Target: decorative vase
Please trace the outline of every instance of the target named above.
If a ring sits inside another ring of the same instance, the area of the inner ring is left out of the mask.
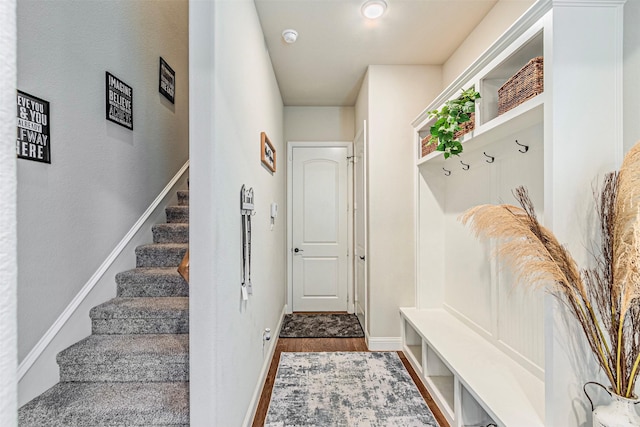
[[[640,417],[636,411],[635,405],[640,403],[639,399],[631,399],[623,397],[611,392],[612,401],[607,405],[597,406],[593,412],[593,427],[636,427],[640,426]]]

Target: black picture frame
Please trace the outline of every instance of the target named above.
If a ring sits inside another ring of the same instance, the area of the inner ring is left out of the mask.
[[[21,91],[17,89],[17,128],[16,153],[18,158],[44,163],[51,164],[50,117],[50,103],[45,100]]]
[[[159,92],[167,99],[173,104],[175,104],[175,91],[176,85],[175,76],[175,72],[161,56],[159,59]]]
[[[105,91],[106,119],[128,129],[133,130],[133,88],[107,71],[105,74]]]

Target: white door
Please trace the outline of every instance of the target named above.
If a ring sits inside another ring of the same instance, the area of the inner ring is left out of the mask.
[[[358,135],[354,141],[354,227],[354,244],[355,248],[354,265],[355,308],[355,312],[359,319],[361,324],[366,328],[367,294],[367,289],[366,285],[367,281],[366,254],[367,241],[366,184],[366,120],[363,129]]]
[[[293,311],[347,311],[348,297],[348,203],[348,147],[292,147],[292,245],[292,273]]]

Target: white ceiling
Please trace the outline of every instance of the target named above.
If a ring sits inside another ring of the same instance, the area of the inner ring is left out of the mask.
[[[290,106],[353,106],[368,64],[382,65],[442,65],[499,0],[387,0],[388,6],[386,13],[376,21],[366,20],[359,11],[364,0],[255,0],[265,39],[285,105]],[[289,28],[295,29],[299,34],[297,42],[288,46],[281,37],[282,31]]]

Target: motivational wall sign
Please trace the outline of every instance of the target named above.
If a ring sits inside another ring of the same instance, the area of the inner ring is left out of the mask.
[[[133,94],[132,87],[126,84],[108,72],[106,72],[106,119],[129,129],[133,130]]]
[[[175,103],[175,72],[166,62],[162,57],[160,57],[159,74],[159,92],[168,99],[171,103]]]
[[[46,163],[51,163],[50,140],[50,117],[49,102],[23,92],[17,90],[17,145],[16,143],[17,157],[19,158]]]

